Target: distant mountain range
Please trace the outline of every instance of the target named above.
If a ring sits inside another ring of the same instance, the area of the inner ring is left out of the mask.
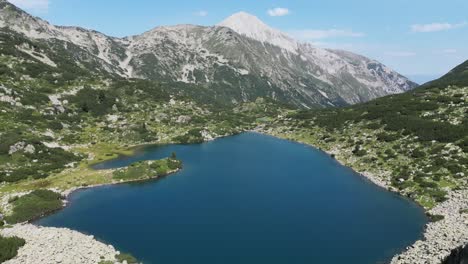
[[[47,54],[59,54],[68,58],[79,67],[92,72],[125,78],[136,78],[172,82],[191,87],[190,89],[209,89],[212,99],[225,103],[235,103],[252,101],[259,97],[267,97],[304,108],[347,105],[363,102],[386,95],[404,92],[414,88],[418,85],[380,63],[362,56],[345,51],[318,48],[306,43],[299,42],[279,31],[271,28],[254,16],[242,12],[233,15],[216,26],[208,27],[192,25],[183,25],[159,27],[139,35],[122,38],[110,37],[96,31],[75,27],[54,26],[39,18],[32,16],[4,0],[0,0],[0,26],[3,33],[11,36],[17,34],[42,45],[31,45],[20,43],[13,48],[28,54],[33,58],[55,68],[59,64]]]

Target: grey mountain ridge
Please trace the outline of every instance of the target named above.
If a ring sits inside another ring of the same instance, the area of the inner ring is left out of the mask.
[[[404,92],[416,87],[417,85],[379,62],[347,51],[323,49],[304,43],[298,42],[281,32],[269,27],[255,17],[243,12],[235,14],[216,26],[207,27],[192,25],[182,25],[158,27],[139,35],[121,38],[111,37],[96,31],[77,27],[54,26],[39,18],[32,16],[4,0],[0,0],[0,31],[10,30],[33,40],[44,44],[54,50],[60,50],[74,58],[76,64],[93,72],[99,72],[127,78],[133,78],[186,83],[196,89],[200,87],[208,89],[214,98],[229,103],[235,103],[254,100],[258,97],[268,97],[298,106],[308,108],[312,107],[339,106],[363,102],[386,95]],[[56,66],[53,60],[49,58],[42,52],[26,46],[17,46],[16,48],[51,66]]]

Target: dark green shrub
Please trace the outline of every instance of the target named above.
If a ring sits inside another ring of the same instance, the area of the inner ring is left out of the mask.
[[[414,149],[411,154],[411,157],[414,158],[421,158],[425,156],[425,153],[419,149]]]
[[[182,163],[180,161],[173,159],[168,159],[168,165],[169,169],[173,170],[178,169],[180,169],[182,167]]]
[[[127,263],[132,264],[138,263],[138,260],[130,254],[126,253],[121,253],[115,256],[118,261],[122,263],[122,262],[127,261]]]
[[[437,188],[438,186],[437,184],[433,182],[430,182],[422,180],[420,181],[418,181],[420,186],[423,188]]]
[[[370,123],[366,125],[366,128],[374,130],[379,129],[382,125],[378,123]]]
[[[446,195],[448,194],[445,191],[441,190],[431,190],[430,192],[429,190],[429,195],[434,198],[435,201],[439,203],[443,202],[447,200]]]
[[[455,163],[448,163],[447,165],[446,163],[446,167],[452,174],[456,174],[462,172],[463,172],[463,168],[459,165]]]
[[[2,263],[15,257],[17,254],[19,248],[25,245],[25,240],[21,238],[15,237],[11,237],[7,238],[0,236],[0,263]]]
[[[352,152],[355,155],[359,157],[365,156],[367,153],[367,151],[363,149],[362,149],[360,145],[356,145]]]
[[[443,220],[445,217],[442,215],[435,215],[430,214],[426,215],[428,216],[430,222],[437,222]]]
[[[377,135],[377,138],[379,141],[390,142],[397,140],[399,137],[399,135],[398,134],[382,132]]]
[[[115,93],[111,90],[95,90],[88,86],[77,92],[76,96],[71,96],[68,98],[71,103],[75,104],[80,111],[86,113],[90,113],[95,116],[101,116],[107,114],[111,110],[113,105],[116,104],[116,97]]]
[[[13,224],[28,221],[42,216],[59,209],[63,207],[62,199],[63,197],[58,193],[48,190],[40,190],[40,189],[32,192],[17,199],[11,203],[13,207],[12,214],[5,217],[6,222]]]

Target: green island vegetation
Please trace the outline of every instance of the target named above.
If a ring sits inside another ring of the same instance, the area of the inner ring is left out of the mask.
[[[137,259],[133,256],[131,254],[125,253],[121,253],[117,255],[116,254],[116,258],[119,262],[123,263],[125,261],[129,264],[131,264],[138,263]]]
[[[115,170],[113,173],[113,178],[117,180],[123,180],[127,181],[136,180],[142,180],[165,176],[170,173],[182,168],[182,162],[171,157],[171,158],[164,159],[152,161],[143,161],[134,163],[127,167]]]
[[[139,263],[137,259],[133,256],[131,254],[125,253],[121,253],[115,256],[116,260],[120,263],[124,263],[124,261],[129,264],[134,264]],[[114,261],[108,260],[102,260],[97,264],[114,264]]]
[[[15,237],[6,237],[0,236],[0,263],[2,263],[15,257],[17,254],[19,248],[25,245],[25,240],[21,238]]]

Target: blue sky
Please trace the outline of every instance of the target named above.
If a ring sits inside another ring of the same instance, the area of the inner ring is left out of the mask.
[[[322,47],[350,50],[378,60],[400,72],[419,81],[423,81],[441,75],[468,58],[468,0],[341,0],[291,0],[287,1],[239,0],[174,0],[168,1],[142,0],[9,0],[37,16],[59,25],[76,25],[97,30],[112,36],[124,36],[138,34],[157,26],[189,23],[203,25],[214,25],[235,12],[245,11],[255,15],[271,26],[286,32],[301,40],[311,42]]]

